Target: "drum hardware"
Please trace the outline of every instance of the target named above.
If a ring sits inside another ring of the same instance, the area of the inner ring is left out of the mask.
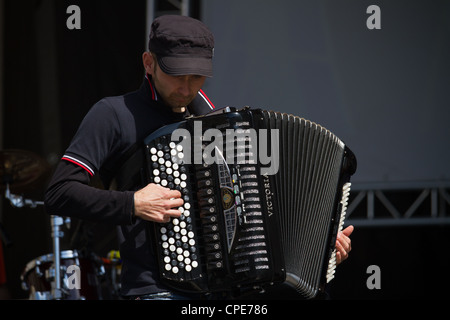
[[[20,195],[15,194],[13,191],[23,191],[30,188],[36,182],[49,170],[49,166],[46,161],[37,155],[31,152],[22,150],[13,150],[4,150],[0,151],[0,174],[2,185],[0,185],[0,189],[5,189],[5,198],[9,200],[12,206],[19,208],[28,207],[35,208],[39,205],[43,205],[44,201],[36,201],[31,199],[27,199]]]
[[[99,279],[105,276],[105,269],[101,259],[92,252],[80,254],[77,250],[61,250],[60,239],[64,237],[62,226],[70,227],[71,219],[55,215],[50,216],[52,244],[52,253],[36,258],[28,263],[21,277],[23,290],[29,291],[29,300],[68,300],[101,299]],[[44,202],[26,198],[21,193],[35,188],[38,181],[51,169],[45,160],[32,152],[21,150],[0,150],[0,192],[4,192],[5,198],[16,208],[36,208],[44,205]],[[69,266],[76,266],[81,272],[81,288],[72,288],[69,275]],[[0,235],[6,239],[6,232],[0,227]],[[117,265],[117,260],[113,259],[113,264]]]
[[[25,198],[24,196],[13,193],[13,191],[23,191],[32,187],[43,175],[49,171],[49,164],[39,156],[29,151],[13,149],[0,151],[0,176],[2,184],[0,184],[0,190],[5,189],[5,198],[8,199],[13,207],[20,208],[28,207],[33,208],[44,205],[44,202]],[[51,281],[51,291],[37,291],[43,288],[33,289],[29,297],[38,300],[61,299],[67,295],[61,283],[61,262],[60,239],[64,235],[60,227],[65,223],[70,225],[70,218],[63,219],[61,216],[51,215],[51,222],[53,245],[53,254],[45,256],[45,259],[39,259],[34,262],[34,272],[36,277]],[[42,262],[48,263],[50,257],[53,262],[53,267],[46,269],[44,274],[42,268]],[[27,291],[25,283],[21,283],[24,288]]]
[[[53,243],[53,252],[52,256],[53,266],[47,270],[45,275],[45,279],[50,281],[51,285],[51,293],[45,292],[36,292],[33,299],[40,300],[58,300],[63,299],[68,296],[67,289],[62,284],[62,271],[66,271],[66,267],[61,265],[61,259],[60,238],[64,237],[64,233],[61,229],[62,224],[70,225],[70,218],[64,218],[55,215],[51,215],[51,225],[52,231],[51,235]],[[43,277],[44,275],[38,268],[35,273],[39,277]],[[75,264],[79,266],[78,260],[75,260]]]
[[[54,271],[55,271],[54,280],[52,283],[52,295],[54,299],[59,299],[63,298],[63,294],[61,286],[61,278],[60,247],[60,238],[62,238],[64,234],[60,229],[60,226],[63,225],[63,218],[59,216],[51,215],[51,221],[53,245]]]
[[[61,300],[72,300],[99,299],[98,284],[96,280],[99,273],[98,269],[91,259],[85,258],[76,250],[62,250],[60,253],[60,264],[61,286],[60,290],[56,290],[55,282],[57,270],[54,266],[54,255],[50,253],[39,257],[29,262],[26,266],[21,276],[22,285],[22,289],[29,292],[29,300],[56,300],[59,294]],[[75,266],[83,270],[80,277],[81,285],[79,289],[70,286],[71,276],[68,274],[69,268]]]
[[[8,150],[0,150],[0,174],[2,185],[0,185],[0,191],[6,186],[11,189],[11,192],[23,192],[24,190],[31,189],[35,183],[47,173],[49,172],[50,167],[44,159],[37,155],[31,152],[23,150],[10,149]]]
[[[23,196],[14,194],[11,193],[9,183],[6,183],[5,196],[5,198],[9,200],[12,206],[13,206],[17,208],[21,208],[26,207],[35,208],[39,205],[44,205],[44,201],[37,201],[29,199],[25,199]]]
[[[50,269],[50,275],[47,275],[47,278],[52,279],[52,290],[50,295],[47,293],[36,292],[35,296],[36,300],[62,299],[64,295],[62,286],[61,285],[61,273],[60,250],[60,238],[64,237],[64,233],[60,227],[65,223],[70,225],[70,218],[63,218],[59,216],[53,215],[51,217],[51,225],[52,231],[51,235],[53,242],[53,257],[54,267]],[[31,208],[35,208],[39,205],[44,205],[44,201],[38,201],[22,198],[24,197],[10,193],[9,183],[6,183],[5,198],[9,200],[14,207],[21,208],[27,206]]]
[[[120,252],[117,250],[112,250],[107,254],[107,258],[103,258],[103,260],[106,264],[110,265],[111,275],[110,274],[111,280],[110,278],[111,284],[111,292],[113,296],[118,297],[120,296],[119,291],[120,293],[120,282],[119,280],[121,272],[121,266],[122,262],[120,256]]]

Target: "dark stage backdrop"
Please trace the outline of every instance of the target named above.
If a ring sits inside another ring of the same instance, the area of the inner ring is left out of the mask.
[[[117,95],[138,89],[143,79],[141,56],[146,47],[145,1],[89,0],[69,1],[58,0],[28,1],[5,1],[4,16],[5,35],[4,96],[4,149],[21,149],[33,152],[50,162],[51,168],[38,183],[22,191],[26,197],[41,201],[52,169],[70,142],[84,116],[94,103],[106,96]],[[26,208],[16,209],[3,200],[3,223],[12,243],[5,251],[8,283],[13,298],[23,298],[28,295],[20,288],[20,275],[27,262],[52,251],[49,215],[40,207],[33,209]],[[65,12],[69,5],[78,5],[81,10],[81,29],[68,30],[66,20],[71,15]],[[105,230],[115,229],[110,226],[104,227],[94,226],[93,240],[103,241],[101,251],[107,251],[118,247],[110,247],[110,242],[104,241]],[[63,249],[67,249],[74,229],[79,223],[73,219],[71,230],[64,229]]]
[[[214,81],[208,83],[207,91],[216,99],[216,105],[240,107],[247,105],[291,113],[321,124],[345,141],[359,157],[358,172],[353,181],[362,184],[378,183],[386,186],[390,183],[428,181],[448,184],[450,180],[450,148],[446,148],[450,134],[450,114],[448,92],[450,83],[450,21],[447,16],[450,6],[448,1],[415,1],[323,0],[319,1],[301,0],[260,1],[256,0],[211,0],[204,3],[203,15],[216,37]],[[365,13],[370,5],[377,5],[380,11],[380,29],[369,30],[365,24],[372,14]]]

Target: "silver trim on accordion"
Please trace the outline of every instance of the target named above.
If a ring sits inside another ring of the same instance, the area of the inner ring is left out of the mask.
[[[168,285],[180,291],[209,293],[226,291],[238,296],[249,290],[262,290],[283,282],[288,283],[306,298],[315,298],[335,275],[335,243],[337,234],[343,227],[350,189],[350,178],[356,170],[356,159],[348,147],[330,131],[315,123],[296,116],[246,107],[240,110],[229,109],[202,117],[191,117],[181,122],[166,126],[145,138],[147,183],[152,182],[181,191],[185,204],[179,208],[181,216],[165,224],[153,224],[156,253],[160,266],[161,279]]]

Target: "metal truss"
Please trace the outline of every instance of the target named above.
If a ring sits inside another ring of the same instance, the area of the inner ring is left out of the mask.
[[[372,185],[358,185],[353,188],[347,210],[346,221],[345,225],[366,226],[372,227],[383,226],[431,225],[450,225],[450,185],[442,183],[412,183],[410,184]]]
[[[174,14],[179,15],[190,16],[195,15],[193,8],[196,4],[197,0],[147,0],[147,9],[151,16],[147,16],[148,19],[150,19],[149,23],[156,17],[160,15],[167,14]]]

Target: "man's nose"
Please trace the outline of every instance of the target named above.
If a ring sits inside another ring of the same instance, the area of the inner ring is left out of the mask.
[[[178,93],[184,96],[189,96],[190,94],[190,82],[188,76],[183,76],[185,77],[181,77],[178,87]]]

